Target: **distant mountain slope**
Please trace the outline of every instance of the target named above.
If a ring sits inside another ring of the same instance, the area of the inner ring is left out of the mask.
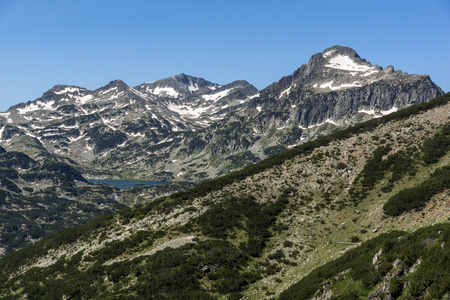
[[[151,201],[164,195],[192,187],[193,183],[173,183],[169,185],[162,185],[128,189],[123,190],[102,184],[88,183],[81,173],[81,168],[73,161],[64,157],[48,153],[41,145],[37,139],[24,138],[16,148],[28,152],[12,151],[7,151],[0,146],[0,257],[31,244],[42,238],[65,228],[85,223],[91,220],[106,214],[112,213],[130,206]]]
[[[428,102],[416,105],[348,128],[304,144],[231,174],[201,183],[189,191],[177,193],[112,215],[105,216],[87,224],[67,229],[0,259],[0,297],[31,298],[119,298],[123,296],[139,298],[193,298],[197,299],[234,298],[265,299],[295,295],[308,282],[308,296],[320,297],[328,292],[337,297],[357,297],[386,294],[386,279],[393,286],[392,295],[441,296],[439,276],[431,279],[418,260],[434,262],[437,254],[447,255],[448,224],[426,229],[413,234],[402,233],[438,223],[448,223],[449,214],[450,137],[449,122],[450,98],[449,94]],[[415,195],[421,195],[418,205],[411,207],[408,200]],[[341,260],[311,273],[316,268],[342,256]],[[402,287],[403,280],[416,287]]]
[[[37,100],[11,107],[7,112],[0,114],[0,145],[12,151],[24,136],[34,138],[50,152],[72,158],[85,169],[85,175],[96,177],[113,177],[178,181],[199,181],[223,175],[300,144],[356,123],[390,113],[413,104],[425,102],[444,93],[427,75],[409,75],[396,70],[391,66],[383,69],[364,60],[351,48],[335,46],[312,56],[310,60],[291,75],[284,77],[260,92],[248,82],[240,80],[222,86],[203,79],[181,74],[168,78],[131,87],[118,79],[95,91],[73,86],[55,86]]]
[[[126,206],[117,202],[112,196],[116,190],[102,185],[88,184],[79,171],[62,160],[44,152],[39,156],[31,157],[21,152],[13,151],[8,152],[0,146],[0,256],[19,249],[59,230],[84,223],[102,215],[118,211]]]

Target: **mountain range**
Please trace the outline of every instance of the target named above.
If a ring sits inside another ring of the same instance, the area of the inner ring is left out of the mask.
[[[351,48],[335,46],[312,56],[308,63],[302,66],[291,75],[283,78],[260,91],[246,81],[236,81],[222,86],[203,79],[181,74],[161,80],[132,87],[119,80],[93,91],[74,86],[57,85],[32,102],[15,105],[0,115],[0,145],[7,149],[24,151],[22,138],[32,138],[35,148],[44,147],[49,153],[72,158],[83,170],[83,174],[89,178],[115,178],[197,182],[226,174],[295,146],[359,122],[390,113],[413,104],[421,103],[442,95],[443,91],[431,81],[428,75],[411,75],[395,70],[391,65],[384,69],[363,59]]]

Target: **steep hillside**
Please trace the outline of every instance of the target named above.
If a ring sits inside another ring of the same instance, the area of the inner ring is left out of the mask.
[[[83,167],[85,176],[93,178],[115,178],[197,182],[227,174],[298,145],[368,119],[377,118],[413,104],[423,103],[444,93],[427,75],[412,75],[397,71],[390,65],[385,69],[364,60],[351,48],[334,46],[312,56],[310,60],[291,75],[284,77],[260,92],[248,82],[241,80],[224,85],[213,83],[203,79],[181,74],[168,78],[132,87],[119,80],[93,91],[74,86],[55,86],[34,101],[17,105],[0,114],[0,145],[9,150],[14,150],[30,139],[35,139],[37,143],[51,153],[69,157]]]
[[[445,223],[420,229],[412,233],[397,231],[387,234],[383,234],[366,242],[354,249],[350,250],[341,257],[316,269],[280,295],[279,299],[394,299],[447,299],[450,295],[449,265],[450,253],[450,223]]]
[[[0,296],[18,298],[101,298],[108,297],[194,299],[237,298],[261,299],[282,296],[297,295],[302,278],[312,284],[307,296],[321,296],[325,290],[340,298],[354,292],[359,296],[386,292],[386,280],[390,281],[393,295],[411,292],[412,288],[403,290],[402,282],[411,282],[414,295],[443,295],[434,288],[441,283],[436,278],[429,280],[418,260],[428,261],[439,248],[447,251],[448,226],[425,229],[416,234],[394,233],[398,230],[409,232],[422,227],[448,221],[449,202],[450,132],[449,128],[450,94],[346,129],[299,146],[239,171],[212,181],[203,182],[191,190],[155,200],[147,204],[126,209],[116,214],[105,216],[87,224],[67,229],[1,259]],[[338,262],[326,272],[311,270],[340,257],[347,262],[362,252],[360,268]],[[391,254],[396,249],[406,249],[397,262]],[[415,252],[407,241],[425,245]],[[386,244],[368,240],[383,235]],[[354,277],[370,268],[367,277]],[[417,278],[401,277],[408,272]],[[318,277],[304,277],[308,274],[322,274]],[[377,271],[373,271],[379,259],[381,263]],[[354,282],[356,288],[345,288]]]

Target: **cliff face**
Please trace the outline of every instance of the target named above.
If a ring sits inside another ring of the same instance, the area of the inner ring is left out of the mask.
[[[384,70],[378,66],[373,66],[365,60],[360,58],[356,52],[348,47],[334,46],[321,53],[313,55],[308,63],[297,70],[291,75],[284,78],[261,91],[260,97],[254,106],[265,110],[282,112],[287,109],[290,113],[283,116],[284,120],[292,120],[293,123],[305,128],[328,121],[344,125],[355,119],[358,114],[381,115],[406,106],[424,102],[443,94],[442,90],[432,82],[428,75],[410,75],[395,70],[391,65]]]

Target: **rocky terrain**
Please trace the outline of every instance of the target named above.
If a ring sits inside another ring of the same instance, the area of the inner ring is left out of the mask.
[[[127,207],[117,201],[114,196],[117,190],[107,186],[87,183],[79,171],[62,158],[58,158],[44,151],[33,157],[33,158],[21,152],[11,151],[7,152],[4,148],[0,147],[0,256],[19,249],[61,229],[85,223],[105,214],[111,213]]]
[[[181,74],[161,80],[132,87],[119,80],[93,91],[79,87],[58,85],[48,91],[39,99],[11,107],[7,112],[0,114],[0,143],[5,149],[23,151],[24,141],[32,141],[33,147],[43,147],[50,153],[72,158],[83,170],[83,174],[89,178],[115,178],[197,182],[226,174],[316,138],[365,120],[382,116],[413,104],[425,102],[443,94],[442,90],[433,83],[427,75],[411,75],[395,70],[391,65],[384,69],[363,59],[351,48],[335,46],[312,56],[308,63],[302,66],[291,75],[284,77],[261,91],[245,81],[236,81],[222,86],[203,79]]]
[[[14,298],[118,298],[126,296],[130,298],[261,299],[277,298],[284,299],[377,299],[446,298],[448,289],[446,263],[449,259],[449,221],[450,157],[450,98],[448,94],[426,103],[418,104],[382,117],[358,124],[298,146],[236,172],[210,181],[206,181],[187,191],[177,193],[100,218],[87,224],[65,230],[0,259],[0,296]]]
[[[17,151],[7,151],[0,146],[0,257],[33,243],[40,239],[65,228],[82,224],[106,214],[112,213],[124,208],[151,201],[162,196],[192,187],[193,183],[180,182],[164,185],[149,186],[122,190],[103,184],[96,184],[87,182],[76,163],[67,158],[49,153],[43,148],[26,147],[30,155]]]

